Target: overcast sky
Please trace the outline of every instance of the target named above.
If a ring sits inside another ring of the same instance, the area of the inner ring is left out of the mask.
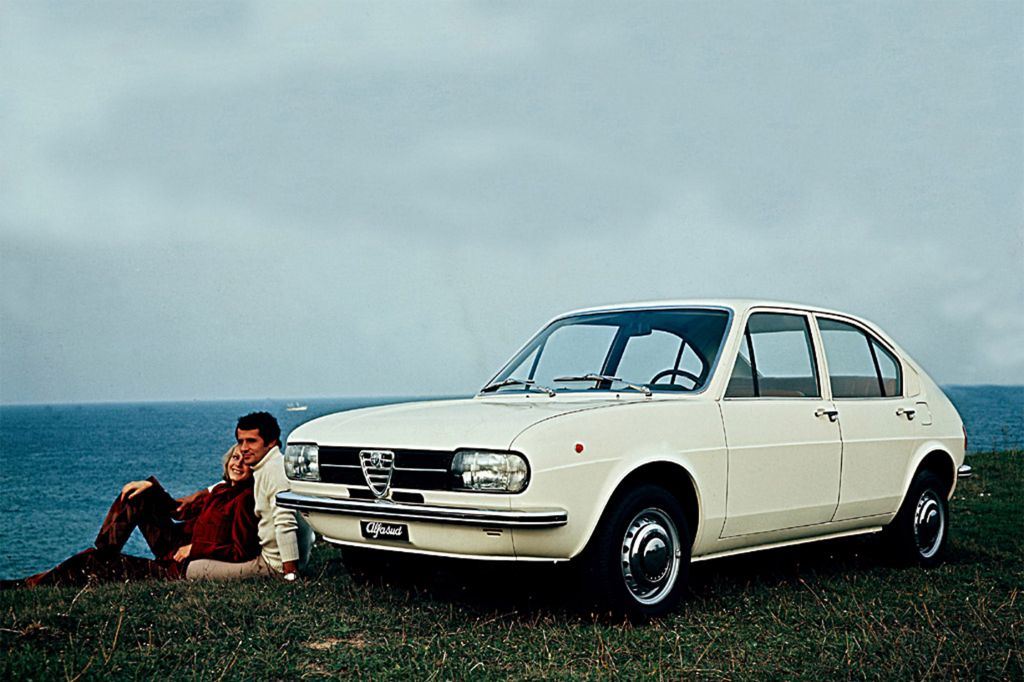
[[[802,301],[861,314],[885,328],[941,383],[1024,383],[1024,7],[1023,3],[515,3],[5,2],[0,7],[0,401],[6,403],[128,400],[446,394],[474,391],[548,318],[570,308],[622,301],[707,296],[750,296]]]

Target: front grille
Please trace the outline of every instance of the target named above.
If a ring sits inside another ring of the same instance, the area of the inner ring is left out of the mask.
[[[378,494],[383,494],[388,488],[392,475],[394,460],[394,453],[390,451],[373,451],[373,461],[368,454],[361,454],[360,457],[364,475],[371,489]]]
[[[438,451],[399,449],[392,449],[395,455],[394,466],[390,485],[390,489],[451,490],[450,466],[454,453],[450,451]],[[360,464],[359,451],[366,449],[379,449],[377,448],[320,446],[318,459],[321,481],[368,488]]]
[[[392,491],[389,497],[393,501],[397,502],[418,503],[422,504],[425,500],[421,493],[402,491]],[[365,487],[348,487],[349,496],[354,499],[367,500],[373,500],[377,497]]]

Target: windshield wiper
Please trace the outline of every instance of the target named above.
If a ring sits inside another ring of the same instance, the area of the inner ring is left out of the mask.
[[[523,386],[528,390],[535,390],[543,392],[552,397],[557,394],[553,389],[537,384],[532,380],[525,380],[510,377],[501,381],[489,384],[480,390],[481,393],[495,391],[503,387],[508,386],[519,385]]]
[[[622,384],[628,388],[642,392],[646,396],[650,397],[652,393],[648,387],[631,383],[614,376],[590,373],[576,376],[566,376],[553,379],[556,382],[582,381],[609,382],[617,382]]]

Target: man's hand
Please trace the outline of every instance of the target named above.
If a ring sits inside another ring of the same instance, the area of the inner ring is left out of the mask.
[[[131,499],[143,492],[151,488],[153,485],[152,481],[145,480],[143,481],[135,481],[125,484],[122,490],[120,498],[122,500]]]
[[[174,560],[180,563],[188,559],[191,549],[192,544],[188,544],[181,547],[177,550],[173,556]]]

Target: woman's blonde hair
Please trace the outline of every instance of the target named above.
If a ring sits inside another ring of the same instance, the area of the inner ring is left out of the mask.
[[[225,482],[230,482],[228,468],[228,464],[231,458],[238,450],[238,444],[233,444],[222,457],[222,477]]]

